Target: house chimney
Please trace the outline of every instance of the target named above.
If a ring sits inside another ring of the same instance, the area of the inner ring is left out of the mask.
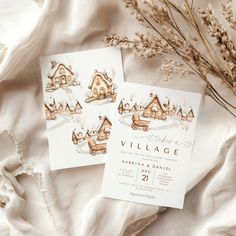
[[[51,69],[53,69],[57,64],[57,62],[55,61],[51,61]]]

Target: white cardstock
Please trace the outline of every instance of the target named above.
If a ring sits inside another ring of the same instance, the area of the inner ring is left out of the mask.
[[[113,125],[108,147],[109,151],[109,155],[106,162],[102,190],[103,196],[118,199],[147,204],[178,208],[183,208],[187,177],[190,163],[197,119],[201,98],[200,94],[176,90],[134,84],[132,83],[124,83],[119,85],[119,91],[115,106],[113,117]]]
[[[112,124],[111,115],[112,109],[117,96],[118,82],[124,82],[121,54],[119,49],[113,48],[98,49],[48,56],[40,58],[44,99],[44,109],[47,122],[47,126],[51,167],[52,170],[104,163],[107,151],[107,142],[109,138]]]

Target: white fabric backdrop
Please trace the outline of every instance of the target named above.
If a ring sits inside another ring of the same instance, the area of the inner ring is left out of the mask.
[[[141,28],[125,9],[120,1],[99,0],[75,1],[41,0],[35,1],[0,0],[0,60],[4,59],[0,65],[0,137],[1,181],[0,196],[5,196],[9,198],[6,206],[1,212],[2,220],[0,226],[0,235],[76,235],[80,236],[99,235],[103,236],[130,235],[136,235],[139,231],[141,235],[180,236],[236,235],[236,121],[210,98],[204,96],[202,109],[198,123],[190,173],[188,183],[188,190],[184,210],[167,209],[151,206],[103,198],[100,194],[100,190],[103,172],[103,165],[78,168],[50,172],[45,120],[43,116],[40,68],[38,60],[39,56],[103,47],[102,39],[105,33],[112,32],[130,35]],[[156,70],[162,59],[158,58],[145,61],[137,58],[129,52],[123,52],[123,62],[126,81],[183,89],[204,93],[204,85],[195,79],[182,79],[176,78],[166,81],[157,77]],[[235,103],[235,99],[229,92],[220,85],[216,85],[220,91]],[[220,9],[220,1],[213,1],[215,9]],[[197,1],[204,7],[208,1]],[[152,222],[143,232],[140,231]]]

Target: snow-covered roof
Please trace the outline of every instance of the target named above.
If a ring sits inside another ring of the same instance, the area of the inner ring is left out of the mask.
[[[151,98],[150,102],[148,103],[146,107],[150,106],[155,100],[157,101],[163,111],[164,111],[164,109],[163,105],[160,100],[158,96],[159,95],[155,95],[155,96]]]
[[[64,63],[60,63],[55,61],[52,61],[51,64],[51,68],[49,72],[48,73],[48,77],[50,78],[54,77],[54,76],[56,72],[59,68],[61,65],[67,69],[71,74],[72,75],[74,74],[72,70],[71,66]]]
[[[101,72],[95,71],[92,77],[92,79],[88,87],[91,88],[94,82],[94,79],[96,75],[101,76],[101,78],[105,81],[108,86],[110,86],[114,83],[113,82],[112,78],[108,77],[107,73],[103,73]]]
[[[47,109],[51,112],[55,111],[54,110],[48,103],[44,103],[44,105],[46,108]]]

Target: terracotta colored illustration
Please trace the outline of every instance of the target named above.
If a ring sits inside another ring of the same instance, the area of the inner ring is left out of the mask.
[[[101,143],[97,144],[93,139],[89,139],[88,141],[88,145],[90,149],[89,151],[91,155],[97,155],[95,154],[101,153],[105,154],[107,151],[106,143]]]
[[[66,63],[61,63],[54,61],[52,61],[51,64],[51,68],[48,74],[48,82],[46,87],[46,91],[49,92],[50,92],[59,88],[62,87],[74,86],[79,85],[79,82],[76,80],[77,78],[76,74],[72,71],[72,67],[69,65],[64,64]]]
[[[88,153],[92,154],[90,155],[102,154],[106,153],[106,142],[103,142],[109,139],[111,130],[112,123],[111,122],[107,117],[99,117],[99,120],[101,120],[100,124],[97,129],[89,129],[85,131],[81,130],[77,131],[75,128],[72,132],[72,142],[76,145],[78,146],[78,152],[83,152],[81,151],[89,147]]]
[[[121,115],[120,122],[129,127],[135,130],[139,130],[148,131],[150,128],[150,123],[153,123],[152,129],[156,129],[153,125],[157,124],[156,126],[157,128],[159,123],[155,122],[159,120],[165,122],[170,124],[166,126],[165,124],[166,128],[179,126],[181,121],[182,128],[186,129],[187,125],[183,125],[183,122],[191,122],[194,118],[194,113],[192,108],[188,109],[182,107],[177,105],[171,105],[171,102],[169,98],[164,102],[161,102],[160,98],[156,95],[154,96],[152,92],[149,95],[150,98],[149,101],[134,102],[133,99],[128,99],[123,98],[120,102],[117,109],[119,114]]]
[[[107,73],[103,73],[101,72],[95,71],[92,77],[92,79],[88,87],[90,90],[90,94],[85,101],[88,103],[96,100],[109,99],[111,99],[112,102],[114,102],[116,98],[116,94],[114,86],[113,81],[110,77],[108,77]]]
[[[149,127],[150,121],[145,120],[141,119],[140,120],[140,115],[136,114],[133,114],[132,117],[132,122],[131,126],[133,129],[137,129],[140,128],[144,130],[144,131],[148,131]]]
[[[82,111],[82,107],[78,99],[74,105],[74,106],[71,104],[67,102],[65,103],[56,103],[55,100],[54,98],[52,103],[46,103],[44,104],[44,108],[47,120],[54,120],[56,119],[58,115],[67,115],[80,114]]]

